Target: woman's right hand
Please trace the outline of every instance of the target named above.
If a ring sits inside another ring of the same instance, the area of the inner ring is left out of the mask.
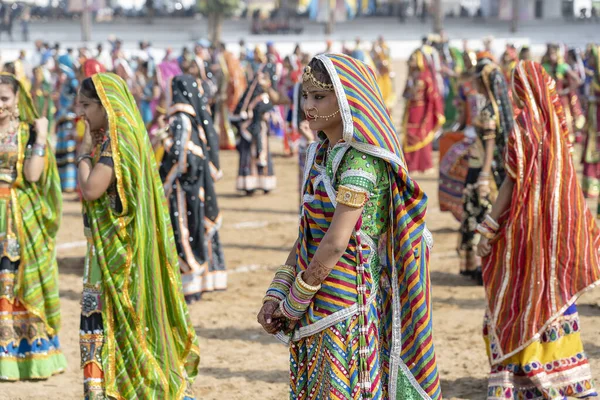
[[[477,191],[480,198],[487,198],[491,193],[490,184],[489,186],[489,181],[483,180],[481,180],[477,182]]]
[[[281,331],[284,325],[283,323],[283,319],[273,319],[273,315],[279,307],[279,303],[275,301],[266,301],[263,305],[257,317],[257,320],[261,325],[266,332],[270,334],[275,334],[280,331]]]
[[[90,154],[93,148],[93,141],[90,128],[89,123],[88,121],[84,119],[85,129],[83,137],[82,142],[79,148],[79,156],[83,155]]]

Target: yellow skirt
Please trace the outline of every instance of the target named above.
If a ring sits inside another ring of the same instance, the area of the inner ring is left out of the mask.
[[[546,328],[537,340],[516,354],[500,363],[492,366],[488,382],[487,400],[530,399],[564,399],[565,397],[584,398],[597,396],[589,364],[583,349],[583,345],[580,336],[580,324],[576,306],[572,305],[555,321]],[[488,316],[486,315],[484,327],[484,338],[489,359],[493,360],[493,352],[488,335]]]

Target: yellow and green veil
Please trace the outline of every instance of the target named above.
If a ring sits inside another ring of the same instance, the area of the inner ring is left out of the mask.
[[[55,238],[60,225],[62,202],[60,180],[54,155],[48,142],[46,152],[44,169],[37,183],[30,183],[24,178],[23,169],[28,144],[31,139],[31,128],[37,116],[31,97],[22,82],[10,74],[2,73],[2,75],[12,77],[18,84],[18,99],[19,117],[17,177],[11,189],[11,194],[20,249],[20,263],[15,292],[17,297],[30,313],[35,315],[43,321],[49,335],[56,335],[60,327],[60,311],[58,281],[58,270],[55,249]]]
[[[181,399],[198,372],[199,352],[196,335],[183,296],[176,249],[165,196],[147,132],[134,100],[125,82],[115,74],[100,73],[91,77],[108,117],[110,142],[117,184],[117,191],[122,204],[122,212],[118,213],[110,207],[110,200],[106,194],[97,200],[83,203],[89,222],[96,258],[102,274],[103,292],[103,316],[105,334],[104,363],[106,394],[121,399],[155,398],[160,399]]]

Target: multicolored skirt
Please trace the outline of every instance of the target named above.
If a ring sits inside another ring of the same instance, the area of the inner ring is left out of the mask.
[[[107,339],[104,335],[104,330],[102,313],[103,307],[103,293],[101,272],[94,262],[95,254],[94,246],[88,242],[88,249],[84,269],[82,307],[80,325],[80,337],[81,367],[83,371],[84,400],[106,400],[105,390],[104,371],[108,364],[108,358],[107,349],[104,345]],[[190,386],[186,392],[185,400],[194,400],[194,396]]]
[[[539,400],[548,399],[579,398],[590,398],[598,395],[594,385],[591,371],[580,336],[580,324],[576,305],[572,305],[557,319],[544,330],[538,339],[513,356],[499,364],[493,365],[489,376],[487,400],[530,399]],[[484,324],[484,338],[488,355],[492,360],[494,351],[490,346],[488,334],[489,319],[487,315]]]
[[[464,207],[463,200],[463,195],[468,169],[468,154],[471,141],[463,140],[451,146],[440,161],[439,194],[440,211],[450,211],[457,221],[462,222]]]
[[[12,217],[11,208],[10,189],[0,188],[0,380],[7,381],[46,379],[65,370],[67,365],[66,360],[60,348],[58,336],[49,336],[45,325],[40,318],[29,312],[16,297],[14,291],[18,275],[19,263],[19,244],[16,238]]]
[[[67,119],[58,123],[57,128],[56,159],[61,181],[61,187],[63,192],[71,192],[75,191],[77,185],[76,176],[77,169],[75,164],[76,158],[76,147],[77,143],[75,139],[75,124],[73,120]]]
[[[359,360],[359,319],[357,314],[322,331],[290,344],[290,400],[358,400],[363,398],[359,382],[360,369]],[[382,348],[380,341],[380,316],[382,305],[378,295],[377,301],[372,301],[368,315],[368,368],[371,398],[375,400],[391,399],[388,393],[390,375],[389,368],[389,351]],[[400,368],[395,386],[398,398],[405,400],[419,400],[423,398],[412,385],[409,379]]]
[[[241,133],[237,146],[239,154],[239,163],[238,176],[236,182],[236,189],[250,193],[260,189],[266,193],[275,189],[277,181],[275,176],[273,162],[268,140],[268,131],[264,122],[261,133],[262,149],[258,152],[257,143],[251,136],[248,137]]]

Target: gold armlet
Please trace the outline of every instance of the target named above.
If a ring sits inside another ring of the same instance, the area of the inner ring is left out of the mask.
[[[340,186],[337,193],[336,201],[340,204],[355,208],[362,208],[365,204],[368,199],[368,196],[366,192],[357,190],[351,189],[345,186]]]

